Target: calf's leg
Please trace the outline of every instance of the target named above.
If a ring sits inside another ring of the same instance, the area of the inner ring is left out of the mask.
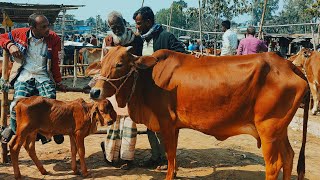
[[[40,171],[42,175],[44,175],[48,174],[48,173],[43,166],[43,165],[39,160],[36,154],[35,147],[35,143],[37,132],[30,134],[27,138],[24,144],[24,147],[31,158],[37,167],[39,171]]]
[[[78,175],[79,173],[78,169],[77,168],[76,158],[77,150],[75,139],[75,137],[71,135],[70,136],[71,152],[71,169],[73,170],[73,174]]]
[[[9,144],[11,157],[12,164],[14,172],[14,175],[15,179],[21,179],[21,174],[19,168],[18,160],[20,149],[26,139],[26,136],[19,136],[21,135],[17,133],[17,135],[13,137]]]
[[[84,138],[80,133],[76,135],[76,141],[77,149],[79,156],[80,160],[81,172],[83,177],[89,176],[88,175],[88,173],[87,168],[85,162],[85,149],[84,142]]]

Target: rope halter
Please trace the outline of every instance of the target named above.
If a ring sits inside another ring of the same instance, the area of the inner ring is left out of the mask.
[[[115,95],[116,96],[119,92],[122,87],[128,79],[133,73],[134,77],[134,80],[130,95],[127,100],[128,103],[130,100],[135,89],[137,78],[138,80],[138,69],[137,71],[136,67],[132,66],[131,70],[125,75],[118,78],[114,78],[114,79],[106,77],[99,75],[97,78],[97,80],[103,80],[107,82],[116,90]],[[123,79],[125,80],[121,83],[119,87],[118,87],[112,82],[116,81],[120,81],[123,80]]]

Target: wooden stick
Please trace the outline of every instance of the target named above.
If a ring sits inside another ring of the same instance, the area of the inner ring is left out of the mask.
[[[8,126],[7,125],[7,118],[8,100],[8,92],[3,91],[1,95],[2,100],[1,101],[1,125],[4,127]],[[5,82],[7,82],[9,78],[8,69],[9,58],[9,54],[4,48],[3,54],[4,58],[2,66],[2,77]],[[2,152],[1,157],[1,163],[7,163],[8,161],[8,151],[7,144],[5,143],[1,143]],[[4,20],[6,15],[4,11],[3,10],[3,18]]]
[[[262,32],[262,28],[264,21],[264,17],[266,12],[266,8],[268,0],[264,0],[264,6],[263,10],[260,24],[259,29],[259,34],[258,35],[259,39],[262,39],[263,37]]]

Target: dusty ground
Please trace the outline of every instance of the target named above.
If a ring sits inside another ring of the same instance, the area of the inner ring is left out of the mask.
[[[265,169],[261,149],[256,148],[256,142],[254,138],[247,135],[243,135],[230,138],[222,142],[217,140],[213,137],[205,135],[199,132],[187,129],[182,129],[180,133],[177,157],[179,168],[177,179],[215,179],[219,180],[230,179],[257,180],[265,178]],[[150,147],[146,135],[138,135],[136,150],[135,168],[127,171],[107,165],[103,160],[103,156],[100,147],[100,143],[105,137],[105,135],[92,135],[86,138],[86,161],[91,174],[87,179],[165,179],[165,172],[161,172],[150,169],[140,168],[138,164],[150,157]],[[39,142],[36,143],[37,155],[51,175],[42,176],[34,164],[26,153],[26,151],[22,148],[19,162],[22,175],[27,179],[83,179],[79,176],[72,175],[70,164],[70,146],[68,136],[63,144],[57,145],[53,142],[43,145]],[[319,179],[320,175],[320,152],[320,139],[308,133],[308,140],[306,150],[306,179],[314,180]],[[293,174],[291,179],[296,179],[296,167],[298,154],[301,144],[302,131],[295,131],[290,129],[289,132],[290,141],[295,152],[294,167]],[[0,179],[13,179],[13,171],[10,164],[0,164]],[[82,97],[88,100],[88,95],[79,93],[58,93],[58,99],[69,100]],[[311,116],[309,121],[316,122],[320,122],[320,116]],[[145,130],[145,125],[139,125],[138,130]]]

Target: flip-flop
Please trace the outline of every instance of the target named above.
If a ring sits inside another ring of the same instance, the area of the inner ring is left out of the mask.
[[[14,134],[14,133],[11,128],[5,128],[1,133],[2,138],[1,136],[1,142],[4,143],[8,143],[11,139]]]

